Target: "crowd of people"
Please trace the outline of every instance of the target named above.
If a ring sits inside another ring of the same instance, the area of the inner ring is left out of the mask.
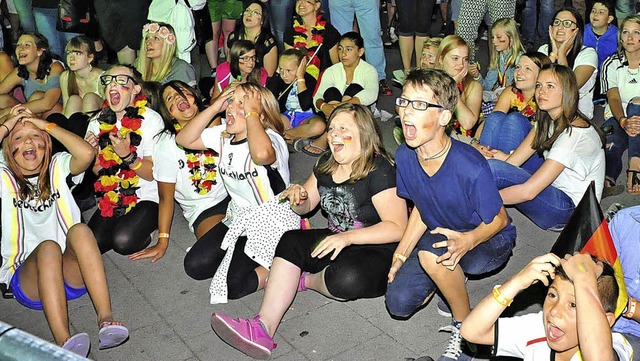
[[[146,20],[150,0],[94,0],[94,25],[85,33],[60,32],[55,27],[57,0],[13,0],[8,10],[17,12],[22,30],[12,51],[0,53],[0,133],[4,143],[0,165],[1,243],[0,285],[23,306],[44,311],[56,344],[86,357],[91,342],[87,333],[70,334],[66,302],[89,293],[98,318],[100,349],[119,346],[129,338],[127,327],[114,319],[101,254],[112,251],[133,260],[161,260],[169,245],[176,202],[197,239],[184,258],[184,271],[195,280],[210,280],[211,304],[225,303],[265,289],[260,311],[252,318],[235,318],[215,311],[210,326],[222,340],[253,358],[269,358],[275,346],[274,335],[297,292],[312,290],[340,302],[384,296],[389,316],[408,320],[438,293],[440,312],[451,316],[450,341],[438,361],[471,360],[474,354],[465,344],[493,345],[496,354],[534,360],[640,360],[640,325],[636,313],[637,282],[638,206],[623,210],[611,222],[612,236],[620,254],[629,296],[628,306],[616,323],[615,306],[619,291],[611,265],[588,255],[541,255],[475,306],[467,293],[467,275],[476,278],[497,271],[507,263],[518,237],[508,210],[517,209],[541,229],[559,232],[564,228],[586,190],[594,182],[597,199],[620,192],[640,195],[640,20],[630,1],[576,0],[568,7],[561,1],[526,1],[521,26],[516,21],[516,0],[466,0],[436,1],[400,0],[385,5],[389,10],[397,6],[399,45],[403,69],[395,73],[403,93],[394,100],[398,126],[392,132],[399,147],[394,155],[387,151],[374,113],[378,99],[393,94],[386,80],[382,25],[377,1],[316,0],[266,1],[212,1],[194,16],[208,24],[196,34],[212,71],[201,78],[183,51],[184,28],[175,23]],[[519,292],[538,282],[549,287],[541,313],[511,318],[498,318]],[[316,164],[304,184],[290,183],[289,153],[304,153]],[[487,14],[489,61],[484,71],[475,57],[479,23]],[[328,226],[312,229],[303,217],[320,208]],[[440,10],[444,22],[441,36],[431,37],[432,11]],[[605,123],[594,125],[594,103],[605,100]],[[623,153],[628,152],[626,184],[616,185],[624,166]],[[80,212],[96,208],[85,224]]]

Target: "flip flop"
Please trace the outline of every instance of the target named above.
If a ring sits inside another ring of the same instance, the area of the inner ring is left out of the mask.
[[[114,324],[113,322],[103,322],[100,324],[99,337],[99,350],[107,349],[119,346],[125,342],[129,339],[129,332],[127,328],[121,325]]]
[[[306,146],[302,148],[302,151],[303,153],[312,157],[318,157],[325,153],[328,150],[324,148],[322,148],[310,142],[307,146],[313,149],[318,150],[321,152],[319,153],[315,153],[307,149]]]
[[[303,149],[308,145],[312,143],[312,140],[307,138],[296,138],[293,142],[293,147],[296,152],[303,152]]]
[[[78,333],[70,338],[63,344],[62,348],[69,351],[86,358],[88,356],[91,344],[90,343],[90,336],[86,333]]]
[[[631,175],[631,186],[627,188],[627,192],[630,194],[635,195],[640,194],[640,192],[635,192],[631,189],[636,186],[640,185],[640,170],[627,170],[627,173]]]

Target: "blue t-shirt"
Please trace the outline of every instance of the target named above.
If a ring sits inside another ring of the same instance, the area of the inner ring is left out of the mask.
[[[442,227],[461,232],[471,231],[483,222],[487,224],[491,223],[499,212],[503,203],[486,159],[474,148],[451,138],[452,145],[440,169],[432,176],[427,175],[420,164],[416,152],[403,144],[396,152],[397,193],[401,197],[412,200],[420,213],[423,222],[431,229]],[[502,232],[513,227],[509,222]]]

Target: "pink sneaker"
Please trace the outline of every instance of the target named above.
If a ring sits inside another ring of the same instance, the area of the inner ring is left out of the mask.
[[[215,333],[225,342],[242,352],[255,359],[268,359],[271,355],[271,351],[277,347],[272,338],[269,336],[261,322],[258,315],[252,319],[245,319],[241,318],[233,319],[229,316],[218,313],[213,313],[211,319],[211,326]]]

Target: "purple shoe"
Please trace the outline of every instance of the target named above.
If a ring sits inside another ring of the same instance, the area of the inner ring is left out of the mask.
[[[233,319],[229,316],[218,313],[213,313],[211,319],[211,326],[214,331],[223,341],[249,356],[256,359],[268,359],[271,355],[271,351],[278,346],[273,342],[273,338],[269,336],[261,322],[258,315],[252,319],[245,319],[241,318]]]
[[[86,358],[88,356],[90,348],[90,339],[88,334],[84,333],[79,333],[69,338],[63,345],[62,348],[69,351]]]
[[[305,291],[307,290],[306,283],[306,276],[310,275],[309,274],[309,272],[302,272],[300,277],[298,286],[297,291],[300,292]]]

